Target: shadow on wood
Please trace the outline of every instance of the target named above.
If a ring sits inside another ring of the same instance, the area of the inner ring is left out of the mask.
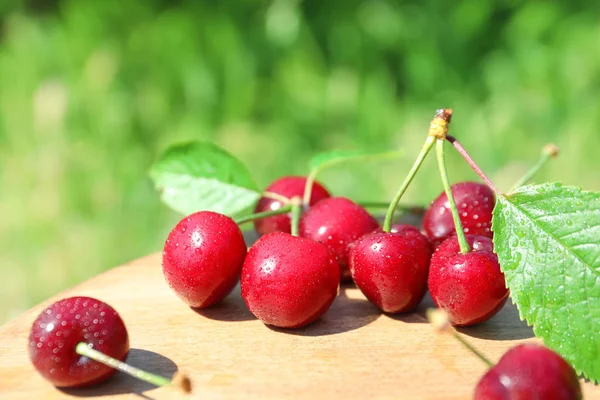
[[[235,322],[252,320],[257,319],[248,309],[241,296],[240,286],[238,284],[235,289],[222,301],[210,307],[201,309],[195,308],[190,308],[196,313],[204,317],[215,320],[229,322]]]
[[[285,329],[269,326],[271,330],[287,334],[303,336],[321,336],[334,335],[358,329],[375,321],[381,316],[381,312],[373,305],[364,298],[356,298],[347,294],[353,291],[357,291],[357,289],[352,289],[353,285],[344,283],[341,287],[340,293],[333,303],[329,310],[319,319],[313,323],[303,328],[297,329]]]
[[[504,341],[526,339],[534,337],[533,328],[527,326],[526,322],[520,320],[517,308],[509,299],[506,304],[500,312],[489,320],[483,323],[477,325],[457,328],[460,333],[474,337],[483,339]]]
[[[135,394],[144,399],[153,399],[144,393],[152,390],[157,387],[150,384],[139,380],[124,373],[117,372],[114,376],[104,383],[87,388],[62,388],[61,391],[71,396],[82,397],[93,397],[124,394]],[[154,352],[140,349],[132,348],[129,352],[127,363],[152,373],[166,377],[172,377],[178,369],[176,364],[170,359]]]

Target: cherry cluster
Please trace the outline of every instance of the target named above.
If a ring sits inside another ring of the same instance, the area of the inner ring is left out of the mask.
[[[266,188],[252,215],[237,221],[226,215],[210,211],[199,211],[183,218],[170,232],[164,246],[162,264],[165,281],[185,303],[194,308],[210,307],[225,298],[240,281],[242,296],[249,310],[265,324],[286,329],[301,328],[315,321],[328,310],[338,295],[341,281],[353,281],[369,301],[385,313],[407,313],[415,310],[428,290],[437,308],[445,312],[450,325],[459,326],[478,324],[491,318],[504,306],[509,294],[493,245],[491,224],[496,192],[488,183],[462,182],[450,186],[444,164],[443,147],[451,114],[450,110],[440,110],[432,122],[424,148],[392,203],[382,224],[361,205],[345,197],[333,196],[320,182],[300,176],[281,177]],[[70,298],[51,305],[34,323],[30,337],[30,354],[34,366],[56,386],[78,386],[98,383],[113,374],[109,366],[125,359],[129,350],[126,327],[114,309],[98,300],[87,298]],[[580,399],[581,393],[576,373],[559,355],[541,346],[529,345],[512,348],[482,379],[474,397],[479,399],[530,398],[523,395],[533,393],[540,398]],[[415,175],[422,161],[434,144],[438,145],[438,159],[444,190],[425,210],[420,227],[403,224],[392,224],[392,217],[400,199]],[[239,224],[251,221],[260,237],[248,250]],[[171,380],[146,373],[150,382],[161,385],[172,384]],[[114,361],[97,356],[94,352],[103,353]],[[544,386],[544,378],[555,383]]]
[[[366,209],[346,197],[332,197],[322,184],[315,182],[309,204],[298,221],[298,235],[292,235],[292,215],[285,213],[255,220],[254,225],[261,238],[247,251],[241,230],[232,218],[214,212],[202,211],[183,218],[168,235],[163,254],[163,271],[170,286],[190,306],[199,308],[211,306],[229,294],[240,278],[242,295],[250,311],[264,323],[283,328],[299,328],[316,320],[328,309],[336,297],[340,281],[352,280],[371,302],[388,314],[413,311],[423,298],[428,288],[436,305],[448,311],[455,325],[470,325],[488,320],[503,306],[508,294],[496,256],[493,252],[491,224],[494,195],[489,188],[479,183],[467,182],[454,185],[451,189],[461,211],[460,216],[465,232],[474,232],[466,236],[472,251],[461,254],[446,194],[442,193],[428,208],[423,219],[423,234],[416,226],[395,223],[387,233]],[[282,198],[262,197],[255,210],[256,214],[282,209],[290,201],[303,195],[306,177],[288,176],[276,180],[264,191]]]

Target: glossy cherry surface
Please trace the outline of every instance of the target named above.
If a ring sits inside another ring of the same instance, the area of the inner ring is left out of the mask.
[[[262,237],[250,248],[243,267],[241,281],[242,296],[248,307],[255,316],[266,324],[284,328],[299,328],[316,320],[329,308],[337,295],[339,284],[339,267],[334,257],[323,244],[307,239],[280,232],[275,232]]]
[[[127,330],[121,318],[113,308],[99,300],[87,297],[73,297],[64,299],[52,304],[43,311],[34,322],[29,337],[29,354],[31,362],[43,377],[58,387],[75,387],[92,385],[104,381],[114,374],[116,370],[78,354],[75,350],[78,343],[83,342],[103,353],[119,360],[125,360],[129,350],[129,342]]]
[[[378,231],[365,235],[354,243],[349,253],[349,264],[353,280],[369,301],[385,312],[394,313],[410,311],[416,307],[422,299],[426,291],[429,263],[432,251],[430,241],[414,227],[407,225],[394,225],[390,233]]]
[[[491,238],[493,234],[491,230],[492,213],[495,203],[495,197],[493,192],[485,185],[474,182],[461,182],[451,186],[452,191],[460,217],[461,222],[465,234],[469,234],[485,236]],[[423,218],[423,229],[425,233],[432,242],[436,246],[449,237],[456,234],[455,227],[446,194],[443,191],[429,206]]]
[[[472,249],[469,253],[461,254],[457,236],[452,236],[443,242],[436,250],[431,258],[428,282],[428,287],[432,298],[437,307],[447,312],[451,323],[455,325],[470,325],[486,321],[499,311],[505,303],[509,293],[506,287],[504,276],[500,269],[497,256],[493,251],[493,244],[491,239],[482,236],[466,235],[467,241]]]
[[[350,278],[350,272],[348,268],[348,256],[352,243],[364,235],[373,231],[379,227],[378,222],[362,207],[344,197],[331,197],[318,202],[307,211],[300,219],[300,236],[308,238],[324,244],[329,248],[336,258],[340,267],[342,280]]]
[[[265,191],[278,194],[290,199],[297,196],[303,197],[306,181],[306,177],[298,176],[285,176],[275,181],[268,186]],[[291,232],[291,218],[289,214],[282,214],[253,221],[257,232],[261,235],[278,231],[289,233]],[[276,210],[282,207],[283,203],[278,200],[262,197],[257,204],[254,211],[256,213]],[[325,198],[330,197],[330,194],[320,183],[315,181],[312,188],[311,197],[309,205],[312,205]]]
[[[559,355],[546,347],[537,344],[529,343],[515,346],[506,352],[496,365],[489,370],[480,380],[475,390],[474,400],[577,400],[582,399],[581,387],[577,376],[573,368]]]
[[[242,266],[247,250],[242,233],[236,223],[227,216],[213,212],[201,211],[190,215],[179,222],[170,233],[165,244],[163,254],[163,272],[166,280],[175,293],[189,305],[196,308],[208,307],[223,299],[234,287],[238,281]]]

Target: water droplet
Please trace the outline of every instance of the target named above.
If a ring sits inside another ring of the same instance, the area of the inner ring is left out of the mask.
[[[179,229],[181,233],[185,233],[187,229],[187,226],[184,224],[182,224],[179,228]]]
[[[573,224],[572,220],[568,219],[567,218],[566,223],[568,226],[572,226]]]

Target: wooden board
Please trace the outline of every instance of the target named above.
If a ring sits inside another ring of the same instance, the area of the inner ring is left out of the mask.
[[[364,399],[368,398],[395,399],[469,399],[479,378],[487,370],[484,364],[449,337],[435,333],[425,320],[423,310],[433,305],[428,297],[415,313],[398,316],[381,315],[353,286],[342,286],[339,298],[320,321],[302,330],[282,331],[268,328],[254,318],[246,308],[237,289],[219,306],[197,312],[185,306],[171,291],[163,280],[158,253],[109,271],[54,297],[0,328],[0,398],[21,399],[50,399],[78,397],[168,399],[177,398],[222,399],[234,398],[253,399]],[[167,388],[154,388],[122,374],[95,388],[64,391],[58,390],[42,379],[28,362],[27,337],[32,322],[45,305],[70,295],[86,295],[102,299],[118,310],[128,327],[131,345],[130,363],[164,375],[171,375],[178,368],[190,374],[194,385],[194,395],[187,397]],[[520,321],[515,308],[509,304],[493,319],[479,326],[461,330],[468,339],[495,361],[510,347],[519,342],[535,340],[530,328]],[[600,387],[582,382],[586,399],[600,399]]]

